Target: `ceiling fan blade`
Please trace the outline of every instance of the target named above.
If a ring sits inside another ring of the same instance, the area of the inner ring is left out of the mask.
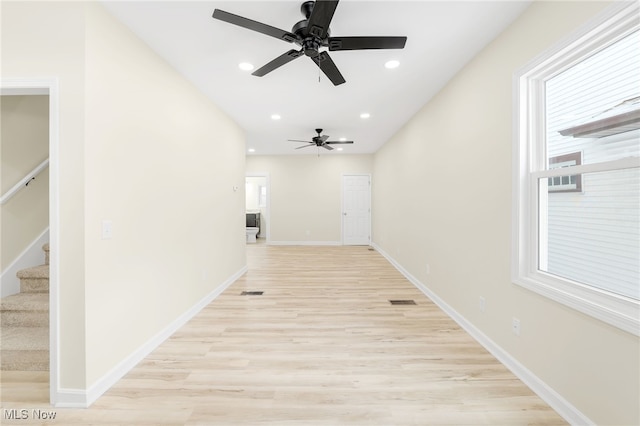
[[[317,56],[311,58],[319,67],[323,72],[332,82],[335,86],[345,83],[346,81],[331,58],[327,52],[322,52]]]
[[[324,143],[327,144],[352,144],[355,142],[351,141],[328,141]]]
[[[325,144],[322,144],[324,145],[320,145],[324,148],[328,150],[333,150],[334,148]]]
[[[213,18],[251,30],[289,42],[294,42],[299,38],[294,34],[269,25],[265,24],[227,12],[223,11],[219,9],[215,9],[212,16]]]
[[[274,70],[282,66],[303,55],[303,52],[291,49],[268,63],[260,68],[253,72],[252,75],[261,77]]]
[[[326,135],[322,135],[321,138],[322,142],[328,141],[326,140],[330,137]]]
[[[307,140],[293,140],[290,139],[287,141],[296,142],[309,143],[313,143]]]
[[[311,14],[308,20],[307,32],[311,35],[313,35],[323,39],[328,35],[329,26],[339,1],[337,0],[316,0],[313,7]]]
[[[294,149],[300,149],[312,146],[316,146],[315,144],[311,143],[309,145],[301,146]]]
[[[328,41],[329,51],[351,50],[382,49],[401,49],[405,47],[407,37],[402,36],[380,37],[355,36],[353,37],[330,37]]]

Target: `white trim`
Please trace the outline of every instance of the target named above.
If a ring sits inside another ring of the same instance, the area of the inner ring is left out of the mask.
[[[49,158],[45,160],[37,166],[18,182],[10,189],[6,193],[0,197],[0,205],[2,205],[9,201],[10,199],[22,189],[26,187],[30,181],[40,174],[39,173],[47,167],[49,163]]]
[[[634,1],[621,1],[614,1],[614,2],[596,17],[567,36],[552,47],[541,53],[516,71],[515,75],[523,75],[544,62],[553,58],[557,59],[556,66],[548,66],[541,70],[532,73],[532,77],[537,77],[543,72],[547,75],[550,71],[552,76],[561,72],[565,69],[574,65],[582,60],[582,55],[589,52],[592,44],[597,44],[604,40],[609,39],[607,44],[612,44],[630,34],[637,24],[638,14],[638,3]],[[609,28],[600,28],[614,21],[619,24],[619,28],[613,31]],[[597,33],[593,32],[599,29]]]
[[[345,176],[367,176],[369,183],[369,216],[368,243],[366,244],[371,245],[372,225],[372,175],[369,173],[341,173],[341,205],[340,216],[341,232],[341,244],[345,246],[344,225],[344,217],[345,219],[344,210],[344,196],[345,192],[344,187],[344,180]],[[363,245],[361,244],[348,244],[351,245]]]
[[[587,164],[559,169],[546,169],[546,148],[544,144],[531,142],[543,139],[545,132],[543,104],[544,96],[544,81],[583,59],[584,55],[609,45],[626,36],[638,27],[638,2],[616,2],[589,23],[515,72],[513,78],[513,139],[512,242],[511,279],[514,283],[635,335],[640,335],[640,301],[620,296],[540,271],[538,264],[538,256],[541,252],[540,268],[544,266],[544,254],[539,249],[545,247],[543,237],[539,240],[539,231],[544,224],[545,218],[540,212],[544,212],[544,197],[539,197],[538,179],[549,177],[588,173],[640,167],[640,158],[627,158],[595,164]]]
[[[59,231],[60,227],[59,184],[59,110],[59,88],[57,78],[49,86],[49,183],[49,226],[50,230],[49,253],[49,259],[50,323],[50,403],[54,404],[59,389],[60,375],[60,354],[59,335],[60,331],[59,298],[59,266],[60,240]]]
[[[284,246],[339,246],[343,244],[339,241],[272,241],[268,242],[269,245]]]
[[[11,264],[4,270],[0,276],[0,299],[20,292],[20,281],[15,274],[20,270],[34,266],[44,264],[44,253],[41,247],[49,241],[49,227],[47,227],[39,236],[35,238]]]
[[[57,77],[48,77],[44,78],[30,78],[4,79],[0,80],[0,95],[49,95],[49,244],[50,248],[49,295],[49,308],[50,312],[49,331],[50,370],[49,374],[50,394],[50,402],[54,405],[56,396],[59,391],[58,385],[60,376],[59,365],[59,343],[58,339],[60,323],[59,312],[59,234],[59,102],[59,82]]]
[[[110,388],[147,356],[215,299],[247,271],[249,267],[245,266],[238,271],[185,312],[174,320],[166,327],[145,343],[94,383],[86,391],[77,389],[60,389],[57,396],[56,407],[80,408],[87,408],[99,398]]]
[[[271,224],[270,216],[270,207],[271,203],[270,199],[271,195],[270,180],[270,176],[268,172],[247,172],[244,177],[261,177],[266,178],[266,186],[267,190],[266,205],[264,208],[266,214],[264,220],[266,224],[265,234],[266,238],[266,243],[269,244],[270,240],[270,222]]]
[[[61,388],[57,390],[56,395],[57,402],[51,404],[58,408],[86,408],[90,405],[87,402],[87,392],[82,389],[77,389]]]
[[[35,86],[28,84],[32,81],[24,80],[27,84],[24,85],[24,87],[0,87],[0,96],[13,96],[36,95],[48,95],[49,91],[47,87],[37,87],[38,85]],[[19,82],[22,84],[22,81]]]
[[[578,425],[594,425],[596,424],[552,388],[539,378],[505,350],[492,340],[427,287],[400,265],[389,255],[376,244],[372,243],[373,247],[395,267],[399,272],[461,327],[525,384],[570,424]]]

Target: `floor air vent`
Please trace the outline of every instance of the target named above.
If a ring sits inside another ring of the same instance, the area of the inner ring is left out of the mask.
[[[370,251],[374,251],[374,248],[370,247],[367,249]]]
[[[415,301],[413,300],[389,300],[390,304],[393,305],[416,305]]]
[[[240,294],[244,296],[259,296],[263,295],[264,292],[262,291],[244,291]]]

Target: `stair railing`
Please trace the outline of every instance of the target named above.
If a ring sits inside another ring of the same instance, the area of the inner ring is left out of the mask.
[[[49,162],[49,158],[45,160],[37,166],[3,195],[0,198],[0,205],[4,204],[23,188],[27,187],[31,181],[35,179],[39,174],[43,170],[48,166]]]

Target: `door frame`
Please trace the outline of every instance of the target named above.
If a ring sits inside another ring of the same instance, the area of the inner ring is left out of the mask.
[[[372,213],[371,209],[372,201],[371,193],[372,183],[372,177],[371,173],[341,173],[341,206],[340,213],[341,235],[341,244],[346,246],[345,242],[344,225],[345,210],[344,201],[345,192],[344,183],[344,178],[348,176],[358,176],[362,177],[365,176],[369,179],[369,227],[368,231],[369,237],[369,241],[368,245],[371,245],[372,240],[371,236],[372,226]]]
[[[271,203],[270,199],[271,195],[270,180],[270,176],[268,172],[246,172],[244,177],[258,177],[265,178],[267,191],[266,197],[265,216],[266,227],[265,232],[266,244],[268,245],[270,242],[270,226],[271,222],[270,217],[271,217],[270,208]],[[246,207],[246,200],[245,202],[245,209]]]
[[[50,251],[49,296],[49,395],[50,403],[55,406],[59,389],[59,343],[60,327],[59,304],[59,249],[60,245],[59,224],[59,91],[58,78],[45,78],[39,79],[26,78],[22,79],[0,79],[0,95],[49,95],[49,239]]]

